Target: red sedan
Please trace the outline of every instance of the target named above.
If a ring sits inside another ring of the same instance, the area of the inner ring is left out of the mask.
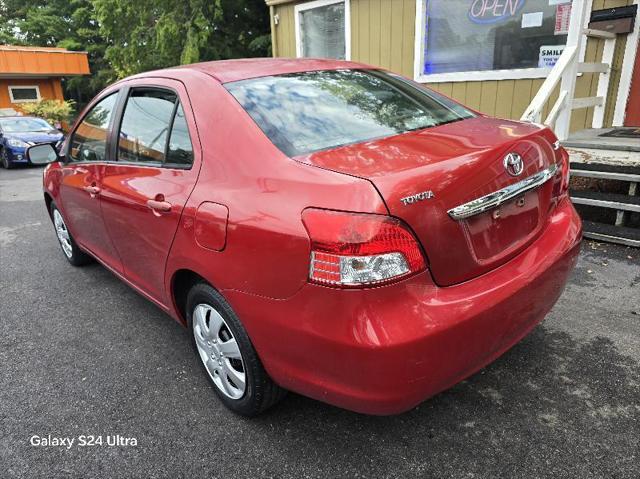
[[[286,389],[341,407],[368,414],[400,414],[475,372],[508,350],[541,321],[560,296],[578,254],[582,225],[568,197],[568,155],[549,129],[536,125],[490,118],[400,76],[358,63],[318,60],[263,59],[203,63],[137,75],[110,86],[96,97],[80,116],[59,154],[46,144],[28,150],[32,163],[50,163],[44,173],[44,195],[63,253],[73,266],[95,259],[190,330],[195,352],[222,403],[242,415],[256,415],[278,401]]]

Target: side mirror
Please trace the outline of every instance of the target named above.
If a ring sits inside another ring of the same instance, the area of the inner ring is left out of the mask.
[[[53,145],[49,144],[38,144],[30,147],[26,150],[26,154],[27,158],[31,164],[38,165],[45,165],[59,160],[59,157]]]

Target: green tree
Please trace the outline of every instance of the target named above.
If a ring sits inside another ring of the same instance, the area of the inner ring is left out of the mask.
[[[100,32],[92,2],[88,0],[0,0],[0,43],[40,46],[61,47],[76,51],[87,51],[92,75],[85,77],[74,77],[63,80],[66,96],[74,99],[79,103],[85,103],[111,80],[115,75],[105,57],[105,51],[108,45]]]
[[[149,70],[196,62],[232,58],[270,55],[270,42],[268,9],[262,0],[0,0],[0,43],[41,46],[56,46],[78,51],[88,51],[92,75],[87,77],[73,77],[64,81],[65,95],[82,105],[108,83],[125,76]]]
[[[125,76],[148,70],[202,61],[253,56],[263,56],[269,54],[269,45],[265,40],[269,34],[268,10],[262,0],[136,0],[92,0],[100,27],[100,32],[110,41],[105,53],[119,78]]]

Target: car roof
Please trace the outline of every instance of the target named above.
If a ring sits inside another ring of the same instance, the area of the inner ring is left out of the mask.
[[[204,73],[223,83],[268,76],[309,71],[374,68],[365,64],[354,62],[337,60],[306,58],[302,59],[282,58],[249,58],[243,59],[213,61],[180,66],[163,70],[152,71],[136,75],[135,78],[151,77],[159,75],[180,78],[185,71],[194,70]]]

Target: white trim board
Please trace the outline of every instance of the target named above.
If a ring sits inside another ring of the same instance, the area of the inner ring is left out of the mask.
[[[414,79],[421,83],[463,82],[472,81],[502,80],[525,79],[533,79],[546,78],[550,73],[552,69],[548,68],[532,68],[528,69],[496,70],[479,71],[457,72],[425,75],[421,74]]]
[[[614,113],[613,117],[612,126],[616,127],[620,127],[624,125],[629,94],[630,92],[636,55],[638,54],[638,45],[640,34],[640,18],[636,18],[634,31],[628,35],[622,65]],[[635,0],[633,4],[639,5],[639,0]]]
[[[295,39],[296,45],[296,57],[302,58],[302,41],[300,29],[300,12],[333,4],[343,3],[345,12],[345,60],[351,60],[351,19],[350,0],[315,0],[309,2],[296,4],[294,8]]]
[[[9,85],[8,88],[11,103],[25,103],[29,102],[40,101],[41,97],[40,91],[38,85]],[[29,90],[31,89],[35,89],[37,97],[37,99],[33,100],[29,99],[27,100],[15,99],[13,94],[13,90]]]

